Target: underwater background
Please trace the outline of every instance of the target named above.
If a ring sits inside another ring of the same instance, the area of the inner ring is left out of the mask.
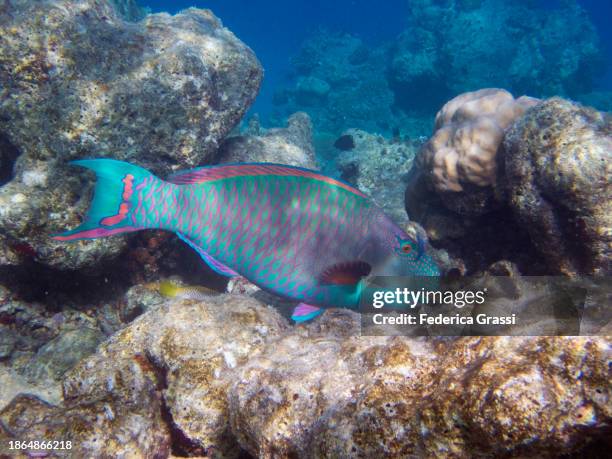
[[[0,3],[0,457],[209,457],[213,458],[286,457],[608,457],[612,427],[612,282],[612,2],[601,0],[389,0],[283,1],[11,0]],[[544,313],[544,321],[493,332],[485,327],[421,327],[416,334],[399,326],[365,330],[369,311],[309,304],[292,273],[307,264],[320,270],[319,283],[353,284],[376,272],[376,267],[351,256],[363,246],[356,234],[372,242],[369,262],[386,250],[407,260],[394,274],[437,274],[493,291],[487,308],[461,307],[460,315]],[[238,184],[207,194],[196,186],[188,200],[173,200],[172,188],[238,177]],[[258,247],[272,246],[285,235],[296,241],[295,250],[277,258],[259,256]],[[579,305],[551,301],[562,284],[585,292]],[[303,213],[278,230],[271,217],[288,220],[279,203],[291,203]],[[372,223],[359,211],[363,196],[386,214]],[[278,176],[303,181],[300,198]],[[277,163],[291,167],[233,167],[228,163]],[[252,268],[281,287],[289,278],[292,289],[270,288]],[[212,243],[203,236],[209,228],[222,229]],[[350,192],[349,199],[332,199],[337,188]],[[209,170],[180,173],[200,166],[215,166]],[[84,230],[90,238],[71,237]],[[342,220],[342,232],[331,223]]]
[[[251,110],[267,119],[274,111],[274,97],[278,100],[283,89],[292,85],[299,76],[316,74],[316,56],[312,56],[312,66],[308,69],[308,62],[299,61],[308,50],[344,63],[351,46],[351,38],[359,40],[364,52],[378,48],[400,46],[398,39],[402,32],[409,33],[424,17],[422,2],[392,0],[375,5],[369,0],[354,0],[298,2],[266,2],[260,5],[252,2],[218,0],[209,2],[159,1],[140,2],[156,12],[165,11],[173,13],[190,6],[213,9],[226,25],[253,49],[264,66],[266,76],[259,95]],[[612,87],[612,72],[607,64],[610,60],[612,33],[609,26],[612,10],[610,2],[595,0],[577,1],[585,17],[568,16],[572,14],[563,1],[551,0],[510,2],[424,2],[455,10],[458,15],[481,17],[484,32],[466,29],[465,33],[473,33],[470,51],[474,60],[479,54],[488,70],[477,83],[467,80],[463,80],[464,90],[501,86],[511,90],[522,88],[503,85],[507,80],[500,75],[508,71],[510,60],[498,59],[510,42],[503,24],[513,27],[512,21],[524,22],[521,39],[536,39],[543,59],[537,66],[548,67],[548,72],[560,74],[562,70],[555,63],[562,54],[574,53],[582,58],[594,50],[587,51],[584,46],[598,48],[599,56],[590,56],[601,61],[592,68],[584,61],[582,68],[573,69],[574,77],[584,85],[580,88],[565,87],[566,94],[557,94],[558,88],[543,87],[543,81],[524,87],[526,93],[535,97],[553,94],[570,96],[578,100],[580,95],[598,91],[610,91]],[[358,79],[377,78],[384,80],[394,57],[392,54],[376,72],[364,66],[366,60],[355,66],[346,66],[345,72]],[[345,36],[334,48],[324,48],[324,42],[312,42],[318,33]],[[461,45],[459,29],[448,33],[438,29],[439,34],[455,40],[457,45]],[[561,20],[572,21],[578,35],[565,34]],[[524,66],[534,65],[529,55],[516,53],[511,60],[525,59]],[[447,26],[440,14],[438,21],[431,24],[431,30]],[[486,20],[492,14],[501,18],[498,22]],[[535,30],[547,21],[549,26],[548,30]],[[396,98],[402,99],[401,90],[392,89]],[[365,95],[355,92],[355,100]],[[443,45],[453,49],[453,44],[448,42]],[[317,71],[331,74],[332,69]],[[429,108],[437,108],[433,99]],[[487,3],[489,8],[478,8]],[[550,45],[557,49],[546,50]],[[533,11],[539,17],[533,19]],[[468,59],[462,65],[470,65]]]

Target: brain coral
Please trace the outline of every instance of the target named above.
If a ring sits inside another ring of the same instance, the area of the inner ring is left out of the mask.
[[[420,156],[421,165],[428,173],[432,182],[437,190],[443,192],[462,192],[466,183],[483,187],[493,185],[496,180],[496,156],[502,142],[505,129],[529,108],[537,103],[538,99],[525,96],[515,99],[509,92],[502,89],[489,88],[462,94],[447,102],[436,115],[434,134],[425,145]]]

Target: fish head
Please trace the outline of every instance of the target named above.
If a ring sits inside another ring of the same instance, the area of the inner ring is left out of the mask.
[[[379,276],[401,276],[406,277],[410,276],[419,277],[440,276],[440,271],[435,261],[427,251],[426,235],[422,232],[412,227],[405,232],[398,228],[388,237],[386,238],[389,249],[384,260],[378,266],[372,274]]]

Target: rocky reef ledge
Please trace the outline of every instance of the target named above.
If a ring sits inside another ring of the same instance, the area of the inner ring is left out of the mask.
[[[44,265],[57,269],[81,269],[115,257],[127,246],[125,236],[105,241],[89,241],[68,247],[52,241],[48,236],[78,222],[86,209],[89,193],[81,184],[90,180],[65,167],[69,160],[104,157],[134,162],[162,176],[184,169],[211,163],[222,141],[239,122],[258,93],[263,70],[253,51],[243,43],[209,10],[188,9],[173,16],[165,13],[152,14],[137,22],[126,21],[120,12],[129,11],[134,2],[116,1],[125,7],[119,12],[109,0],[63,0],[34,2],[19,0],[0,4],[0,179],[0,265],[20,265],[25,254]]]
[[[369,457],[383,455],[393,457],[547,456],[556,451],[584,451],[590,442],[604,442],[609,434],[612,413],[610,375],[612,352],[608,339],[593,337],[497,337],[443,338],[359,337],[359,317],[350,311],[328,310],[318,322],[293,328],[275,309],[247,296],[224,294],[199,303],[190,299],[163,303],[153,307],[110,338],[63,377],[63,399],[55,405],[33,395],[20,394],[0,410],[0,441],[70,439],[73,457],[167,457],[171,454],[187,456],[237,457],[246,453],[258,457]]]

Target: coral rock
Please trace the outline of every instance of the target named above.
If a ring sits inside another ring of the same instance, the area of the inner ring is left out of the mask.
[[[63,269],[73,269],[96,264],[102,259],[116,256],[125,245],[123,236],[105,241],[88,241],[69,246],[57,244],[49,239],[48,234],[77,224],[86,200],[76,173],[63,167],[66,161],[75,158],[109,156],[138,163],[158,173],[170,172],[174,168],[192,167],[209,161],[222,140],[241,118],[257,94],[263,71],[253,52],[241,42],[208,10],[189,9],[175,16],[154,13],[137,23],[125,22],[109,1],[77,1],[67,0],[32,2],[20,0],[3,5],[0,17],[0,122],[1,175],[12,180],[0,190],[0,262],[15,264],[23,262],[11,247],[27,244],[34,249],[36,261]],[[21,154],[16,161],[7,151]]]
[[[230,393],[232,425],[242,446],[255,456],[334,457],[340,456],[371,457],[447,456],[466,457],[477,455],[511,455],[538,456],[557,451],[569,451],[582,447],[589,434],[603,439],[612,411],[608,363],[612,357],[609,341],[603,338],[493,338],[423,339],[396,337],[357,337],[359,320],[351,313],[329,311],[317,322],[269,344],[261,353],[239,369]],[[352,323],[354,328],[347,330],[324,326],[328,320],[338,323]]]
[[[24,373],[28,379],[33,380],[60,379],[65,372],[73,367],[84,357],[93,353],[100,342],[103,341],[103,334],[98,330],[92,328],[82,327],[78,329],[69,330],[42,346],[33,357],[28,364]]]
[[[569,275],[582,274],[610,275],[612,271],[612,191],[610,187],[612,151],[612,116],[559,98],[551,98],[531,110],[510,129],[504,141],[506,153],[504,157],[511,206],[523,226],[528,230],[535,245],[545,257],[551,269]]]
[[[40,433],[52,415],[57,418],[52,425],[58,428],[61,424],[68,433],[61,438],[73,440],[84,448],[81,458],[109,454],[117,447],[116,438],[129,425],[134,438],[122,448],[148,457],[147,451],[168,449],[170,438],[169,429],[173,432],[174,446],[178,451],[199,454],[214,450],[221,454],[236,455],[238,447],[230,431],[227,394],[233,370],[258,353],[266,341],[279,335],[287,326],[286,321],[273,310],[248,297],[221,295],[202,303],[186,300],[153,307],[101,346],[98,351],[68,373],[63,382],[64,405],[36,415],[42,408],[30,401],[17,399],[0,414],[0,420],[17,419],[5,425],[20,439],[36,439],[48,438]],[[91,425],[80,426],[81,418],[88,419],[95,414],[99,420]],[[50,429],[49,436],[58,431]],[[68,416],[72,412],[79,416]]]
[[[308,115],[302,111],[289,116],[286,128],[277,128],[269,129],[263,134],[258,126],[252,123],[251,130],[252,134],[241,135],[227,138],[221,146],[217,160],[222,163],[243,162],[265,162],[285,164],[313,169],[318,169],[312,142],[312,124]]]
[[[63,406],[52,405],[32,395],[22,394],[14,398],[0,413],[0,442],[6,446],[9,440],[54,441],[60,439],[66,442],[71,442],[69,450],[70,457],[103,457],[126,458],[133,457],[136,451],[139,456],[159,458],[168,457],[170,450],[170,432],[163,419],[159,394],[156,387],[156,381],[152,375],[142,372],[134,362],[131,370],[122,374],[121,388],[114,389],[122,395],[103,393],[100,398],[91,398],[87,400],[68,402]],[[32,457],[26,454],[22,457]]]
[[[612,353],[609,339],[602,337],[523,337],[423,338],[360,336],[359,314],[345,310],[327,310],[318,320],[292,328],[276,311],[249,297],[225,294],[200,303],[188,299],[155,306],[112,337],[64,377],[62,403],[53,407],[31,396],[19,395],[0,412],[0,441],[56,439],[72,440],[78,457],[126,457],[130,454],[147,457],[166,457],[170,453],[181,456],[208,455],[236,458],[243,448],[256,457],[299,457],[514,456],[532,457],[579,451],[590,441],[604,441],[612,418],[610,367]]]
[[[408,218],[404,209],[404,191],[409,172],[412,167],[416,151],[416,147],[413,143],[388,140],[379,135],[375,135],[356,129],[349,129],[343,133],[343,137],[351,136],[354,146],[351,150],[343,151],[337,157],[338,167],[341,174],[341,178],[353,184],[362,191],[367,194],[397,223],[404,223]]]

